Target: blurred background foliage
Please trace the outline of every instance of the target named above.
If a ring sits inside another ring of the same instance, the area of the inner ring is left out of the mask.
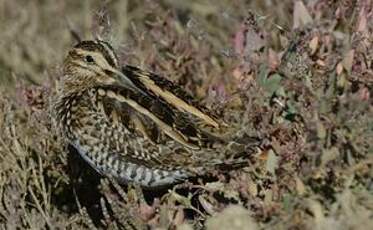
[[[373,156],[373,104],[372,93],[373,73],[372,69],[373,51],[373,4],[371,0],[315,0],[305,1],[279,0],[247,1],[241,0],[141,1],[92,1],[0,0],[0,224],[0,229],[80,229],[84,228],[139,229],[153,228],[162,229],[307,229],[373,229]],[[159,73],[178,83],[212,109],[230,125],[228,129],[238,137],[256,136],[265,141],[265,150],[250,158],[250,167],[218,175],[214,178],[197,179],[162,191],[142,191],[138,188],[121,186],[100,177],[82,161],[72,149],[68,149],[54,130],[50,107],[61,77],[61,68],[65,54],[75,43],[72,32],[85,39],[100,38],[111,42],[118,52],[122,64],[128,63]]]

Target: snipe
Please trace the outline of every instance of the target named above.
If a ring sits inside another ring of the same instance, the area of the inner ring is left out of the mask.
[[[62,88],[54,105],[56,122],[69,143],[74,146],[85,160],[101,174],[113,177],[121,183],[133,182],[146,187],[156,187],[175,183],[191,177],[207,173],[211,170],[226,165],[234,165],[246,162],[239,156],[247,154],[247,149],[241,152],[228,150],[227,146],[233,143],[208,132],[202,127],[209,126],[218,130],[221,123],[211,113],[188,94],[179,86],[166,79],[152,73],[144,71],[132,66],[119,67],[117,57],[111,46],[106,42],[98,40],[81,42],[69,52],[64,62]]]

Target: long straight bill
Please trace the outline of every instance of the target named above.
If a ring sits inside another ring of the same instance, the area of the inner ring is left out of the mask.
[[[138,87],[126,76],[121,72],[115,69],[112,69],[112,72],[118,75],[119,81],[123,86],[128,88],[134,91],[135,92],[140,93],[146,96],[148,95],[148,94]]]

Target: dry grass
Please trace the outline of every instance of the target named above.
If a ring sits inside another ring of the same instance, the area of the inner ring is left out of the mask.
[[[142,228],[175,229],[224,228],[226,223],[232,223],[231,229],[241,229],[248,226],[252,229],[371,229],[373,216],[373,97],[373,63],[373,4],[372,0],[340,1],[315,0],[304,5],[299,1],[253,1],[247,4],[244,0],[200,1],[109,1],[105,4],[99,1],[54,1],[0,0],[0,229],[56,229],[108,228],[113,229]],[[266,140],[268,149],[259,155],[253,156],[250,167],[211,178],[198,180],[161,191],[142,191],[138,188],[120,186],[101,178],[80,159],[73,149],[68,149],[54,129],[49,109],[60,75],[60,66],[66,52],[74,42],[68,26],[85,38],[100,37],[112,42],[120,53],[122,62],[131,64],[160,73],[179,83],[222,116],[240,136],[256,136]]]

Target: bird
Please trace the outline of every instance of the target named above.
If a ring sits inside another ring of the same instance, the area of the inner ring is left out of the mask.
[[[160,75],[129,65],[119,65],[118,56],[110,43],[98,39],[81,41],[69,51],[63,63],[63,75],[53,108],[56,126],[68,143],[74,147],[85,161],[101,175],[113,178],[121,184],[127,184],[132,183],[147,188],[163,187],[182,182],[189,178],[207,174],[213,170],[235,165],[248,164],[244,156],[249,154],[245,145],[237,143],[213,132],[227,125],[179,85]]]

